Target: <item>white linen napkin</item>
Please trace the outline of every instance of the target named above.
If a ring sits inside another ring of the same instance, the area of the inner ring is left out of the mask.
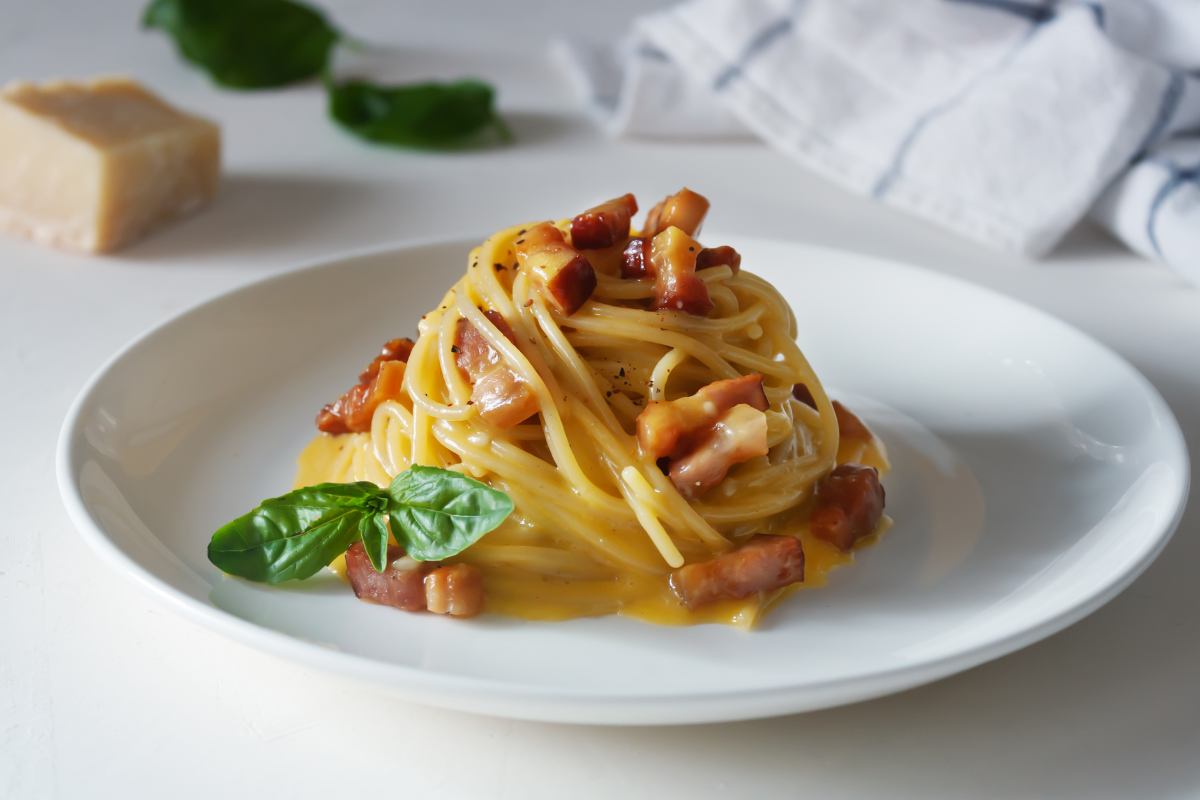
[[[629,37],[618,44],[565,40],[559,50],[586,99],[611,134],[670,137],[727,137],[753,133],[804,165],[845,186],[922,216],[990,245],[1031,256],[1042,256],[1087,212],[1140,253],[1164,260],[1200,284],[1200,0],[757,0],[692,0],[636,19]]]

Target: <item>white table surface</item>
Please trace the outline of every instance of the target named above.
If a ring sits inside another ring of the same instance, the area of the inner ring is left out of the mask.
[[[629,189],[647,198],[687,183],[714,197],[713,225],[725,230],[804,240],[924,264],[1028,301],[1084,329],[1128,358],[1159,388],[1179,418],[1194,453],[1200,453],[1200,293],[1164,268],[1130,255],[1100,232],[1084,227],[1042,264],[992,253],[831,186],[757,144],[606,141],[578,111],[567,86],[543,55],[549,34],[568,29],[616,33],[640,4],[412,3],[360,0],[324,4],[346,29],[399,48],[389,60],[396,78],[477,74],[495,83],[517,139],[511,147],[467,153],[418,154],[370,148],[327,123],[318,86],[262,93],[221,92],[179,61],[163,36],[138,31],[139,0],[5,1],[0,4],[0,80],[129,72],[183,106],[221,121],[226,149],[223,193],[213,208],[113,258],[80,258],[12,241],[0,241],[0,712],[0,797],[337,797],[362,789],[396,797],[921,797],[1192,797],[1200,795],[1200,514],[1195,502],[1163,555],[1131,588],[1096,614],[1039,645],[931,686],[856,706],[766,721],[659,729],[590,728],[515,722],[403,705],[372,689],[274,659],[182,621],[86,550],[61,508],[54,477],[54,449],[61,419],[83,382],[109,354],[148,326],[231,287],[348,250],[416,237],[484,232],[510,221],[554,215]]]

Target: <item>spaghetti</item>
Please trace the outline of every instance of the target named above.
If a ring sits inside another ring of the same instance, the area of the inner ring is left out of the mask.
[[[296,483],[368,481],[383,485],[414,464],[458,470],[510,495],[516,510],[502,525],[450,561],[472,565],[482,573],[487,610],[526,618],[551,619],[618,613],[664,623],[716,621],[748,627],[796,584],[750,586],[695,605],[681,591],[681,569],[714,561],[766,536],[795,538],[802,548],[803,585],[819,584],[828,570],[849,560],[852,544],[881,527],[882,488],[874,515],[847,542],[813,531],[819,498],[839,464],[852,459],[874,474],[888,467],[882,445],[857,418],[831,400],[795,341],[797,322],[788,304],[768,282],[743,269],[733,248],[701,248],[694,239],[708,202],[685,189],[653,209],[640,236],[630,236],[629,215],[637,207],[629,194],[566,222],[507,227],[470,252],[466,273],[419,322],[419,335],[404,359],[401,389],[377,403],[364,430],[320,434],[303,452]],[[853,500],[830,511],[845,530],[863,513]],[[850,419],[857,425],[855,442],[840,433]]]

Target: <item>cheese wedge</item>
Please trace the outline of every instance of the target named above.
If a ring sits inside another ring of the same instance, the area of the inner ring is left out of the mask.
[[[103,78],[88,82],[11,83],[0,89],[0,229],[44,243],[87,252],[110,252],[142,236],[157,224],[199,208],[214,196],[219,178],[220,136],[218,127],[207,120],[178,111],[131,79]]]

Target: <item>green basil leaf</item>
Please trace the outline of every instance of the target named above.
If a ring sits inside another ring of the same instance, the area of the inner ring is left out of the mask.
[[[382,572],[387,568],[389,537],[388,518],[386,514],[374,513],[362,518],[359,523],[359,534],[365,550],[376,572]]]
[[[378,516],[387,499],[382,489],[368,482],[345,484],[327,483],[296,490],[280,497],[264,500],[257,508],[223,526],[214,533],[208,548],[208,559],[224,572],[256,581],[273,583],[310,577],[347,549],[361,535],[358,522],[367,516]]]
[[[509,131],[494,111],[494,90],[486,83],[471,79],[449,83],[433,82],[383,87],[360,79],[328,84],[329,113],[340,125],[363,139],[388,145],[423,148],[448,148],[465,144],[473,137],[489,129],[495,130],[504,139],[510,138]]]
[[[143,12],[143,27],[161,29],[173,38],[182,56],[206,71],[215,82],[227,87],[243,89],[280,86],[317,76],[326,69],[332,49],[341,36],[317,9],[292,0],[152,0]]]
[[[394,479],[388,490],[392,503],[390,518],[392,534],[410,557],[418,561],[437,561],[456,555],[502,523],[513,510],[513,503],[508,495],[457,472],[430,467],[414,466]]]

